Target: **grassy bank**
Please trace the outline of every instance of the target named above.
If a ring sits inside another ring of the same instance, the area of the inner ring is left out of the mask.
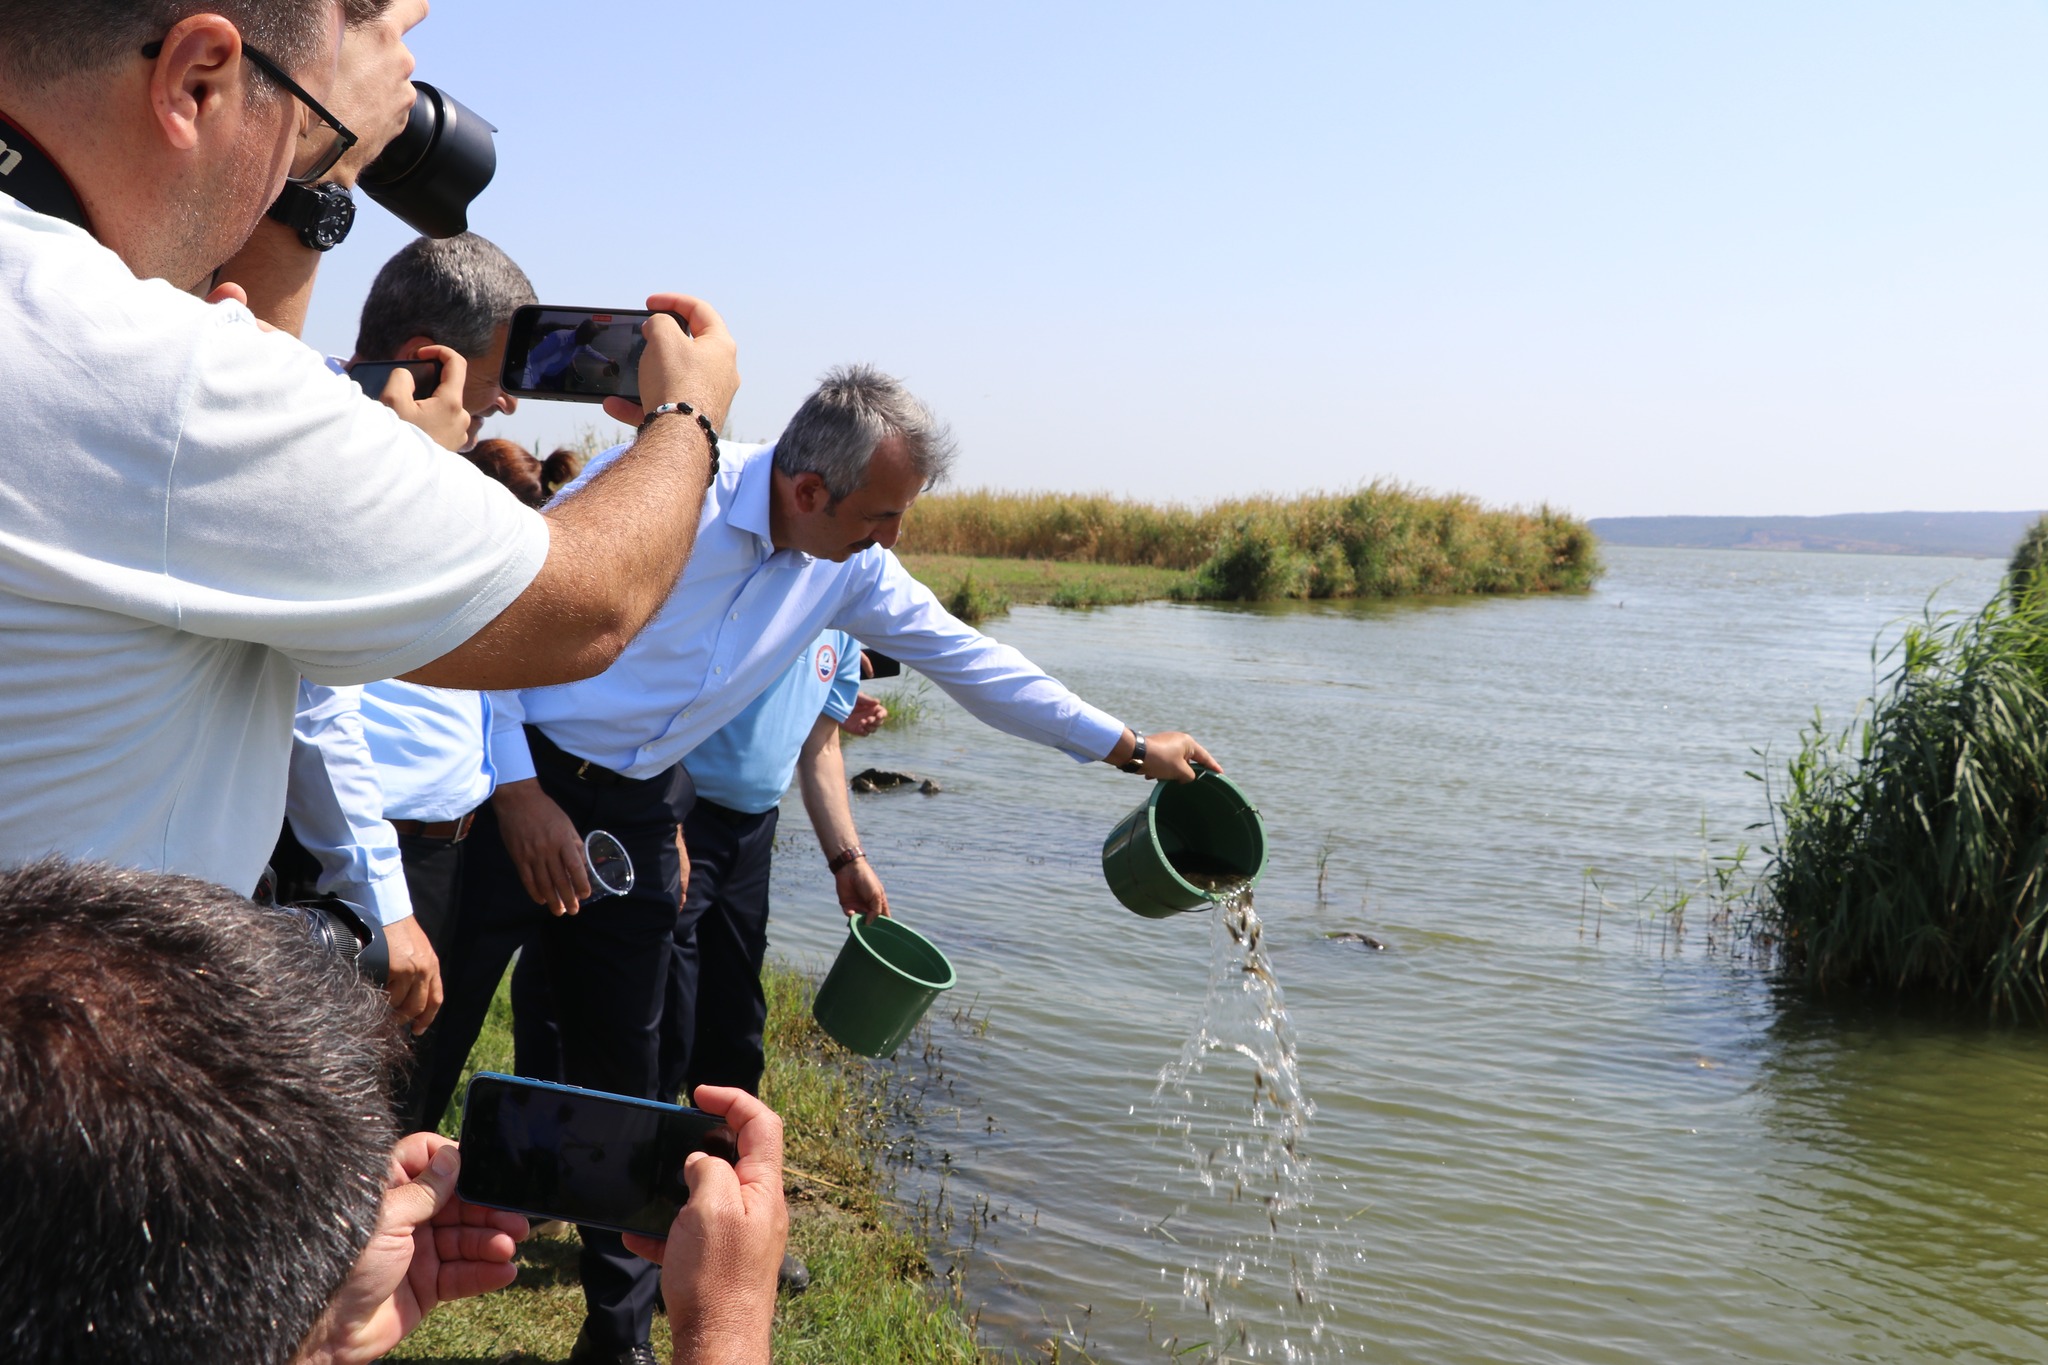
[[[1551,509],[1488,509],[1469,497],[1432,494],[1379,481],[1350,493],[1238,499],[1197,507],[1152,504],[1099,496],[978,490],[927,495],[907,520],[899,550],[915,563],[973,559],[977,578],[987,560],[1056,564],[1072,572],[1037,576],[1019,568],[988,572],[1043,585],[1043,601],[1092,579],[1103,586],[1102,602],[1166,596],[1220,600],[1568,591],[1588,588],[1600,571],[1595,541],[1583,522]],[[1126,570],[1152,570],[1151,576],[1130,576]]]
[[[1863,724],[1835,732],[1816,724],[1804,734],[1776,805],[1776,846],[1766,873],[1758,921],[1793,977],[1813,987],[1872,987],[1895,993],[1931,993],[1970,999],[1994,1014],[2040,1015],[2048,1010],[2048,595],[2037,588],[1999,596],[1977,616],[1931,620],[1908,631]]]
[[[1089,607],[1185,597],[1193,589],[1193,576],[1183,571],[1151,567],[1033,559],[1008,559],[909,552],[901,556],[906,567],[951,607],[970,579],[981,594],[992,594],[1009,604]],[[922,515],[924,504],[921,500],[910,520]]]
[[[809,1291],[782,1299],[776,1320],[774,1358],[781,1365],[851,1361],[947,1363],[982,1360],[966,1323],[928,1282],[928,1260],[918,1239],[895,1224],[877,1167],[887,1148],[887,1093],[878,1073],[828,1043],[809,1015],[811,984],[793,969],[771,965],[765,976],[769,999],[763,1098],[785,1118],[792,1251],[806,1261],[813,1278]],[[565,1360],[584,1315],[573,1229],[557,1229],[532,1239],[521,1252],[520,1280],[507,1290],[454,1304],[436,1313],[390,1358],[460,1365],[538,1365]],[[511,1070],[509,1006],[502,986],[472,1060],[477,1069]],[[658,1353],[668,1356],[666,1323],[657,1317],[653,1336]]]

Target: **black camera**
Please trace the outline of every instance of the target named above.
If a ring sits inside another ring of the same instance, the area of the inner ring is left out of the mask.
[[[389,982],[389,949],[379,925],[366,911],[339,897],[321,896],[310,899],[268,907],[297,919],[317,948],[355,969],[364,979],[381,988]]]
[[[431,85],[415,81],[416,98],[406,129],[363,171],[358,184],[369,197],[428,238],[448,238],[467,231],[467,208],[492,180],[496,166],[493,126],[453,97]]]

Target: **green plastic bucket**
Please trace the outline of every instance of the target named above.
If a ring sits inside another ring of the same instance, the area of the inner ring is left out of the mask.
[[[1102,845],[1103,872],[1112,892],[1125,907],[1142,916],[1157,918],[1208,907],[1223,899],[1228,892],[1202,883],[1218,877],[1255,884],[1263,874],[1267,860],[1267,839],[1262,817],[1239,787],[1221,774],[1205,770],[1193,783],[1155,782],[1147,800],[1119,822]]]
[[[850,1051],[875,1058],[889,1056],[907,1038],[934,998],[955,985],[957,975],[943,953],[926,938],[891,918],[879,917],[865,925],[855,916],[848,936],[815,996],[812,1015],[827,1034]]]

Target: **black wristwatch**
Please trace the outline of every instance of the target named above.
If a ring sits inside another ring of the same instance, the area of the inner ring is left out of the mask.
[[[312,250],[325,252],[340,244],[348,234],[355,218],[355,205],[350,190],[332,181],[309,185],[288,184],[267,211],[269,217],[296,230],[302,243]]]

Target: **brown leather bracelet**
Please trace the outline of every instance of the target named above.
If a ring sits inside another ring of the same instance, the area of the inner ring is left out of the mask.
[[[827,861],[828,871],[835,875],[846,867],[857,861],[864,860],[866,855],[858,845],[846,848]]]

